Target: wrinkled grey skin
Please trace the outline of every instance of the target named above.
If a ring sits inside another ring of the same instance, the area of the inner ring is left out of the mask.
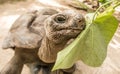
[[[64,11],[60,12],[57,11],[52,9],[44,9],[41,11],[36,11],[27,13],[20,16],[15,22],[12,26],[7,37],[6,37],[4,41],[3,46],[4,49],[11,48],[15,51],[15,53],[11,60],[8,63],[2,70],[0,73],[1,74],[20,74],[24,64],[27,64],[30,69],[32,74],[72,74],[75,68],[75,66],[74,66],[69,69],[63,70],[59,70],[52,72],[51,73],[51,69],[53,66],[57,56],[57,53],[64,48],[70,39],[74,39],[75,38],[82,32],[85,27],[85,21],[82,15],[76,12],[69,10]]]

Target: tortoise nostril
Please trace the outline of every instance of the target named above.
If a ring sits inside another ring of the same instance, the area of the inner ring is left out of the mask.
[[[82,22],[82,20],[79,20],[78,23]]]

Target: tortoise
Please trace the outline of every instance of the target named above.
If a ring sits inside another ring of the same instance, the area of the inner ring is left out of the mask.
[[[59,51],[63,49],[68,45],[69,41],[73,39],[74,40],[85,28],[85,20],[82,14],[79,13],[73,10],[70,10],[58,11],[54,9],[46,8],[45,9],[29,12],[22,14],[14,23],[10,29],[8,34],[3,43],[3,49],[11,48],[12,49],[15,51],[14,55],[12,58],[1,71],[0,74],[21,74],[22,69],[24,64],[26,64],[30,69],[32,74],[71,74],[74,72],[75,68],[75,66],[72,67],[68,69],[63,70],[65,69],[58,70],[51,72],[51,70],[56,60],[57,54]]]

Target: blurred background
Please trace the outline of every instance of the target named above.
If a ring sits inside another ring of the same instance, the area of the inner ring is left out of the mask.
[[[61,10],[68,9],[72,9],[77,10],[74,8],[78,8],[81,9],[79,7],[75,6],[74,5],[71,1],[74,1],[72,0],[0,0],[0,70],[4,67],[11,58],[13,56],[14,52],[10,49],[4,50],[1,48],[3,40],[7,34],[11,26],[18,17],[22,14],[29,11],[42,9],[46,7],[51,7],[58,10],[61,9]],[[90,67],[86,65],[80,61],[77,62],[77,69],[75,73],[76,74],[120,74],[120,28],[119,26],[112,40],[111,41],[111,42],[108,47],[108,51],[107,56],[104,62],[101,67],[93,68],[95,67]],[[120,8],[119,6],[116,10],[116,14],[115,12],[116,17],[120,20]],[[23,70],[22,73],[23,74],[30,74],[29,71],[29,70],[25,65]],[[83,15],[87,13],[84,11],[76,10],[79,11],[80,11]]]

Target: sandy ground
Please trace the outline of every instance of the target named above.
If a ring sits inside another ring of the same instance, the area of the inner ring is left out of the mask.
[[[10,49],[4,50],[1,48],[4,37],[6,36],[8,32],[10,27],[14,21],[18,18],[20,14],[24,13],[29,10],[40,9],[45,7],[45,5],[49,5],[52,4],[54,6],[61,7],[61,5],[59,5],[55,2],[53,2],[50,0],[44,0],[44,3],[43,0],[39,0],[41,1],[40,2],[42,1],[43,2],[43,4],[36,2],[30,1],[26,2],[22,2],[10,4],[8,3],[9,4],[0,5],[0,71],[11,58],[13,56],[14,52],[11,50]],[[109,46],[108,47],[108,53],[106,58],[102,66],[100,67],[95,68],[91,67],[88,66],[84,64],[80,61],[77,63],[77,68],[78,68],[75,74],[120,74],[120,29],[119,27]],[[30,74],[29,71],[29,70],[25,65],[24,68],[22,72],[22,74]]]

